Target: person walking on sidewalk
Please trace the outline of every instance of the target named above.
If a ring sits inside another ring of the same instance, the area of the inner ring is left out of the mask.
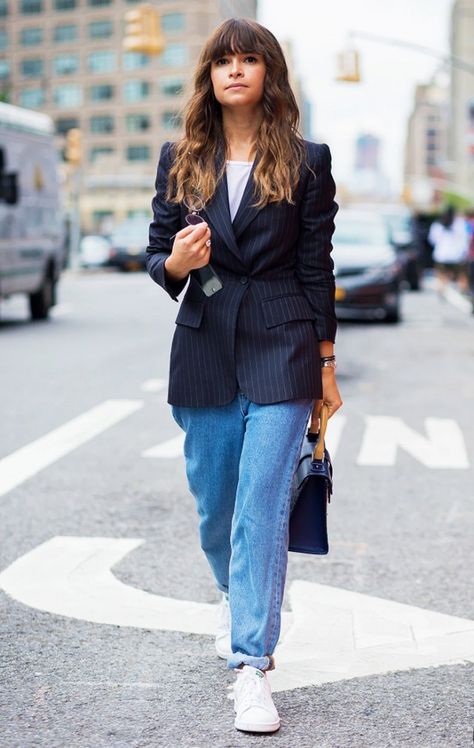
[[[342,404],[335,376],[335,290],[331,241],[337,209],[329,146],[304,141],[298,131],[299,114],[282,49],[271,32],[253,20],[234,18],[221,23],[203,47],[194,77],[194,89],[187,104],[184,136],[176,143],[164,143],[158,163],[147,254],[148,274],[175,300],[189,282],[177,316],[171,350],[168,398],[174,419],[185,433],[184,449],[187,479],[200,516],[200,541],[222,596],[216,650],[237,673],[234,689],[235,728],[270,733],[281,726],[266,674],[276,666],[273,653],[279,638],[288,552],[290,503],[292,482],[309,418],[324,400],[332,416]],[[214,281],[207,288],[200,273],[210,262],[223,287]]]
[[[457,216],[453,206],[448,206],[437,221],[432,222],[428,235],[428,241],[433,247],[433,256],[435,271],[437,279],[437,290],[439,294],[443,293],[449,280],[457,282],[460,291],[464,293],[468,290],[467,267],[468,233],[466,220],[461,216]]]

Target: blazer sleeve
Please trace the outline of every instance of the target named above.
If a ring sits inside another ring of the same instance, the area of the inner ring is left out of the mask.
[[[335,185],[331,172],[331,154],[328,145],[324,144],[319,145],[311,144],[309,151],[309,164],[314,174],[310,171],[302,201],[300,220],[300,233],[298,241],[296,273],[315,315],[315,328],[319,340],[335,341],[337,326],[335,307],[335,290],[334,263],[331,256],[332,246],[331,240],[334,230],[334,218],[340,206],[334,201]]]
[[[149,243],[146,249],[146,264],[147,270],[152,279],[164,289],[170,295],[173,300],[178,301],[177,297],[184,288],[187,282],[187,278],[180,281],[172,281],[167,274],[164,265],[165,261],[171,253],[172,241],[169,239],[181,229],[179,204],[166,201],[166,195],[168,175],[171,165],[171,157],[172,145],[169,141],[162,145],[155,183],[156,192],[151,204],[153,215],[153,219],[149,228]]]

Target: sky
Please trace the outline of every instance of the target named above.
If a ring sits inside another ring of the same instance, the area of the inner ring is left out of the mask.
[[[349,181],[354,165],[354,143],[358,134],[368,132],[382,138],[381,167],[396,192],[403,187],[404,147],[407,121],[413,106],[415,84],[428,82],[440,64],[435,58],[417,52],[355,38],[353,43],[360,53],[362,82],[358,84],[335,82],[337,53],[346,47],[350,31],[363,31],[426,46],[446,54],[449,49],[451,0],[311,0],[259,0],[258,20],[272,31],[280,41],[287,39],[292,42],[296,71],[302,80],[305,92],[313,106],[312,139],[329,145],[332,153],[333,171],[336,180]]]

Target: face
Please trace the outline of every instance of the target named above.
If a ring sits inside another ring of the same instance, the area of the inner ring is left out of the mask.
[[[211,66],[211,79],[215,96],[218,102],[224,107],[257,106],[263,98],[265,75],[266,71],[263,56],[255,53],[246,54],[231,54],[213,62]]]

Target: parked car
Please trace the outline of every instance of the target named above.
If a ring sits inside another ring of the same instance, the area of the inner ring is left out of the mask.
[[[0,102],[0,300],[15,294],[26,294],[29,300],[30,314],[33,319],[45,319],[56,302],[56,291],[65,256],[65,222],[61,203],[58,170],[59,160],[54,141],[54,124],[52,118],[45,114]]]
[[[146,249],[148,242],[149,220],[144,218],[131,218],[116,226],[111,235],[111,264],[124,271],[136,269],[144,269],[146,266]]]
[[[408,283],[411,290],[419,290],[421,285],[422,269],[422,258],[413,216],[410,210],[405,205],[382,205],[381,210],[382,214],[387,224],[390,238],[397,252],[403,267],[403,277]]]
[[[85,268],[92,268],[105,267],[111,264],[112,252],[112,246],[109,238],[99,235],[87,235],[81,238],[79,253],[81,266]]]
[[[400,318],[400,282],[402,267],[395,250],[390,241],[386,223],[381,214],[375,211],[366,212],[351,208],[339,210],[335,220],[336,226],[333,238],[336,285],[336,311],[339,318],[348,318],[383,319],[387,322],[398,322]]]

